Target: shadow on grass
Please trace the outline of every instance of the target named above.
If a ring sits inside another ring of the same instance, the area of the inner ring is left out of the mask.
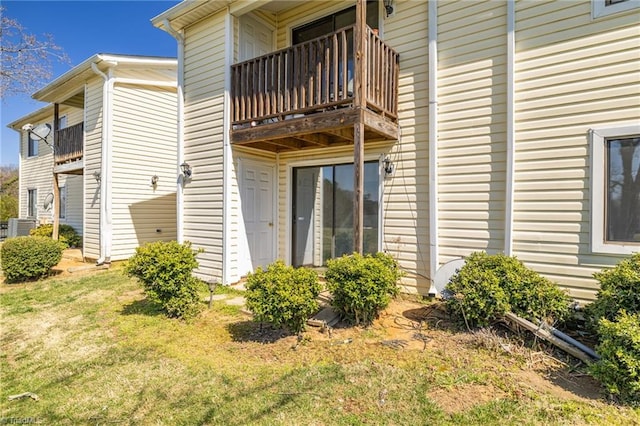
[[[259,323],[249,320],[230,323],[226,327],[233,341],[240,342],[273,343],[281,339],[294,335],[294,334],[284,329],[276,329],[269,325]]]
[[[159,305],[145,298],[141,300],[137,300],[123,306],[120,314],[127,315],[136,315],[159,316],[164,315],[163,311]]]
[[[416,327],[420,328],[421,325],[426,326],[425,328],[441,330],[452,332],[459,332],[466,331],[465,327],[456,323],[440,304],[432,304],[418,308],[406,310],[401,313],[403,317],[415,323]]]

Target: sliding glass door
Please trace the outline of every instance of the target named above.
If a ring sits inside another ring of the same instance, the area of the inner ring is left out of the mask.
[[[297,266],[318,266],[326,264],[327,260],[353,252],[354,184],[354,169],[352,163],[326,166],[302,167],[293,169],[292,242],[292,265]],[[379,218],[380,207],[379,202],[379,162],[365,162],[364,174],[364,253],[373,253],[378,251]]]

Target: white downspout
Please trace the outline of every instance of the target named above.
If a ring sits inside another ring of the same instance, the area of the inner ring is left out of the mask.
[[[505,225],[504,252],[506,256],[511,256],[513,252],[513,223],[514,201],[514,191],[515,149],[515,91],[514,87],[515,73],[515,5],[514,0],[507,0],[507,102],[506,119],[507,123],[506,146],[507,151],[506,176],[505,213]]]
[[[184,81],[184,36],[171,27],[168,19],[164,19],[162,28],[173,37],[175,38],[178,44],[177,51],[177,59],[178,63],[177,76],[177,160],[176,164],[178,177],[177,181],[176,196],[176,212],[177,240],[180,244],[184,242],[184,195],[183,191],[184,187],[184,177],[181,172],[180,164],[184,163],[184,129],[183,125],[184,119],[184,97],[183,93]]]
[[[429,232],[430,254],[430,269],[429,274],[431,278],[431,287],[428,293],[433,294],[437,293],[433,280],[438,267],[439,251],[438,226],[438,49],[437,45],[438,35],[437,23],[438,17],[438,2],[435,0],[428,3],[428,58],[429,62],[428,66],[429,80]]]
[[[112,181],[111,176],[111,166],[112,146],[111,142],[112,136],[112,102],[114,81],[111,67],[108,72],[108,75],[99,70],[95,62],[91,64],[92,71],[104,79],[103,88],[103,100],[102,104],[103,110],[101,151],[100,210],[99,221],[100,233],[100,258],[95,262],[99,265],[106,263],[110,263],[111,247],[112,243],[111,190]]]
[[[233,18],[228,7],[225,19],[225,49],[224,72],[223,127],[223,228],[222,279],[222,284],[229,284],[230,254],[230,229],[231,203],[230,196],[232,155],[231,151],[230,142],[231,113],[230,108],[231,68],[233,57]]]

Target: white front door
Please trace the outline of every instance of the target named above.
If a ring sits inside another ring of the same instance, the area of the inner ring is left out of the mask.
[[[243,161],[241,170],[242,176],[240,191],[245,230],[251,263],[254,270],[260,266],[265,267],[275,260],[274,240],[275,236],[274,189],[274,167],[247,161]]]
[[[274,50],[273,41],[273,29],[259,20],[247,15],[240,17],[239,55],[239,61],[247,60],[270,53]]]

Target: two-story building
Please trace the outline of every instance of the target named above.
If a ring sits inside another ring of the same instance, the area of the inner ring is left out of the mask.
[[[20,185],[19,210],[21,218],[35,218],[41,223],[58,221],[73,226],[83,237],[83,256],[101,263],[129,258],[141,243],[176,239],[176,178],[178,171],[176,160],[176,140],[177,136],[176,59],[125,55],[96,54],[53,81],[32,96],[49,105],[8,125],[20,133]]]
[[[591,274],[640,248],[639,166],[640,162],[640,3],[634,0],[519,1],[280,1],[212,0],[181,3],[152,19],[154,25],[176,37],[178,48],[179,163],[189,164],[191,176],[178,189],[178,236],[205,250],[199,257],[201,277],[230,283],[280,257],[292,265],[321,266],[328,259],[359,248],[366,252],[384,250],[396,257],[407,274],[403,282],[408,291],[429,293],[435,271],[446,262],[479,250],[516,255],[529,266],[565,287],[573,297],[584,302],[593,298],[598,287]]]

